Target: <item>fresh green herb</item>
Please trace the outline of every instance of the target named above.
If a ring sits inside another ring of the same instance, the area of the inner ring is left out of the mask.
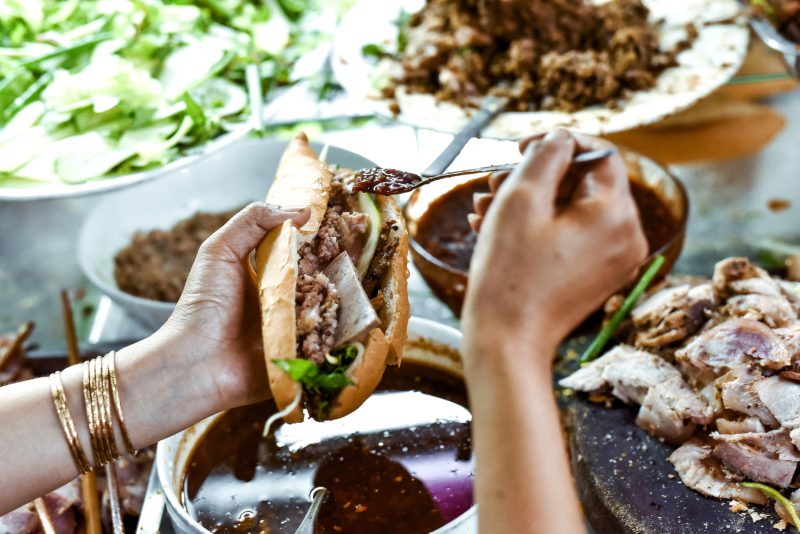
[[[776,240],[769,239],[759,242],[759,247],[756,253],[756,258],[759,264],[767,269],[778,270],[785,269],[787,260],[791,257],[796,256],[800,256],[800,246]]]
[[[583,364],[590,362],[598,356],[628,314],[659,272],[664,264],[665,260],[664,256],[658,255],[653,261],[634,288],[627,297],[621,306],[583,354],[580,361]]]
[[[372,57],[380,59],[389,54],[383,49],[383,47],[377,44],[371,43],[372,44],[367,44],[362,47],[362,55],[365,57]]]
[[[358,355],[358,350],[356,346],[350,345],[330,353],[331,360],[319,365],[305,359],[274,359],[273,362],[293,380],[301,384],[312,402],[316,404],[317,414],[317,419],[324,419],[328,412],[333,400],[343,388],[353,383],[346,375],[346,371]]]
[[[311,2],[308,0],[278,0],[278,3],[284,13],[290,20],[297,21],[304,13],[307,10],[311,7]]]
[[[800,531],[800,518],[799,518],[794,504],[777,490],[765,484],[754,482],[744,482],[740,484],[744,487],[758,489],[761,491],[768,497],[778,502],[788,513],[796,530]]]
[[[408,42],[408,37],[407,33],[408,27],[411,17],[411,13],[402,8],[394,23],[398,30],[397,41],[397,51],[399,55],[404,52]]]

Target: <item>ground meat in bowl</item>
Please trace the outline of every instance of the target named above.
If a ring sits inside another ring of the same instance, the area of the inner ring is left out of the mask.
[[[123,291],[139,297],[166,302],[177,302],[181,294],[190,270],[201,244],[236,213],[239,209],[221,213],[209,213],[199,212],[187,219],[182,220],[169,230],[153,230],[147,233],[137,232],[128,246],[118,252],[115,258],[114,277],[119,288]]]

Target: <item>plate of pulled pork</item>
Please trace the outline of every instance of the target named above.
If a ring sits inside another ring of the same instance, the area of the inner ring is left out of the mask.
[[[574,466],[588,515],[597,532],[772,532],[796,525],[796,506],[800,506],[800,477],[796,471],[800,462],[800,284],[775,277],[743,258],[728,258],[717,263],[711,279],[669,278],[643,295],[614,336],[620,342],[592,361],[577,367],[569,349],[557,372],[560,399],[569,434]],[[606,312],[616,312],[623,299],[613,296],[606,305]]]
[[[506,97],[508,106],[481,135],[501,139],[517,139],[535,132],[563,126],[593,134],[611,133],[651,123],[688,107],[729,80],[740,67],[747,49],[749,31],[737,0],[486,0],[390,0],[374,2],[363,0],[345,16],[334,38],[333,70],[339,82],[352,94],[373,101],[376,111],[413,125],[451,133],[459,131],[487,95]]]

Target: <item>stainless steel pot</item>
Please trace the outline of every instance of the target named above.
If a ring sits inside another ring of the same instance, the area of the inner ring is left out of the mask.
[[[157,448],[156,465],[160,484],[163,489],[168,513],[176,532],[198,534],[205,534],[209,532],[190,516],[181,503],[181,495],[186,465],[196,444],[208,429],[222,414],[218,414],[204,420],[188,429],[159,443]],[[462,366],[458,351],[461,341],[461,333],[454,329],[429,320],[412,317],[409,323],[408,334],[409,339],[404,352],[404,360],[426,363],[445,368],[458,375],[462,375]],[[432,534],[478,534],[477,508],[474,504],[469,510],[451,522],[437,530]]]

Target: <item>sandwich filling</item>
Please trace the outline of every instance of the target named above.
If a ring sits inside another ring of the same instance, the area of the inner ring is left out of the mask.
[[[357,269],[361,287],[377,313],[383,305],[379,287],[400,240],[390,238],[392,228],[396,228],[396,221],[382,222],[374,198],[364,193],[351,194],[347,185],[353,171],[339,170],[333,178],[327,208],[318,233],[313,240],[300,246],[299,251],[298,276],[295,295],[297,340],[297,359],[274,361],[296,381],[303,385],[307,402],[318,418],[324,418],[332,401],[344,387],[351,383],[346,374],[347,369],[364,350],[360,338],[336,339],[342,316],[341,296],[335,282],[324,271],[341,253],[346,252]]]

